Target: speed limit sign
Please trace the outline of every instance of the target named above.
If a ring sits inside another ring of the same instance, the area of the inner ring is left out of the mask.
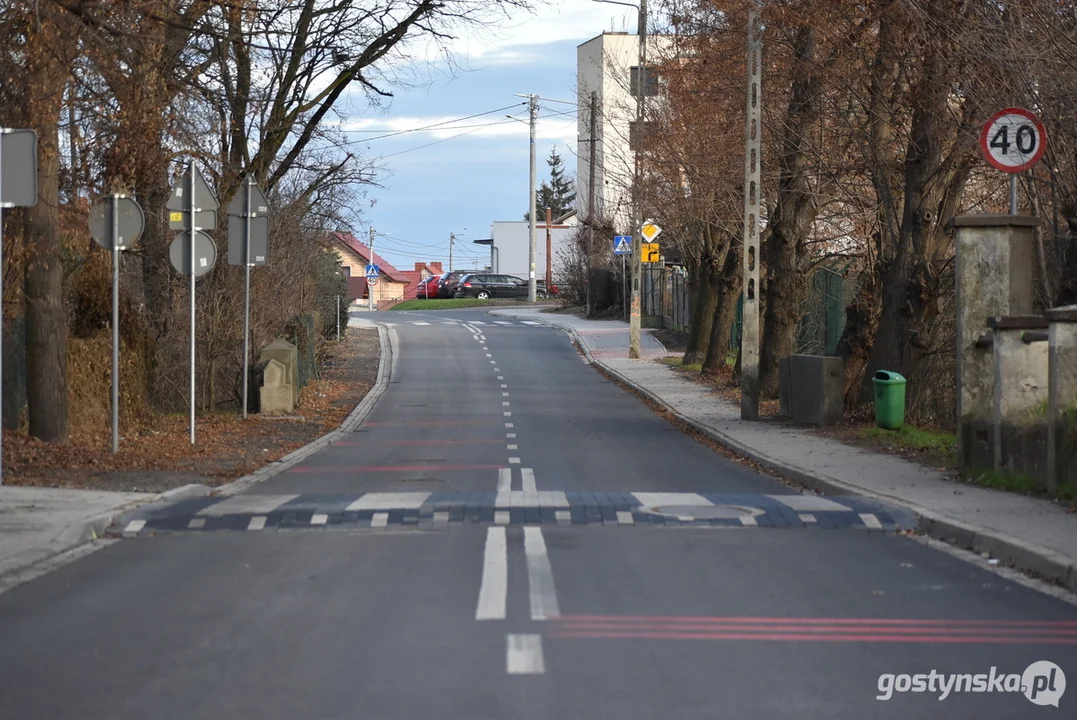
[[[1009,173],[1019,173],[1030,168],[1040,160],[1046,148],[1046,134],[1042,124],[1030,111],[1020,108],[1007,108],[996,113],[985,123],[980,138],[980,147],[987,161],[998,170]]]

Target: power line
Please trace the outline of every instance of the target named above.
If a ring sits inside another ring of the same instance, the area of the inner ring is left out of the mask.
[[[354,140],[341,143],[349,145],[358,144],[391,137],[418,132],[422,132],[442,126],[447,125],[496,113],[519,106],[526,103],[515,103],[515,104],[496,109],[459,118],[444,121],[421,127],[396,131],[373,137]],[[376,130],[352,130],[344,132],[379,132]],[[481,125],[479,126],[464,126],[467,127],[485,127],[489,125]]]
[[[402,154],[422,149],[464,136],[476,132],[484,127],[490,127],[508,123],[503,120],[501,121],[492,123],[474,128],[465,132],[418,146],[386,155],[380,156],[383,159],[393,157]]]

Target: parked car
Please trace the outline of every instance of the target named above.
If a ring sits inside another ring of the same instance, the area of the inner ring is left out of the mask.
[[[528,286],[527,282],[513,276],[489,273],[476,273],[464,276],[457,285],[453,295],[457,298],[468,297],[481,299],[498,298],[526,298],[528,293]]]
[[[421,280],[416,288],[415,297],[423,299],[434,299],[438,297],[438,281],[440,276],[431,275]]]
[[[439,297],[450,298],[455,297],[455,292],[460,281],[463,277],[480,272],[476,270],[455,270],[444,274],[444,279],[439,286]]]

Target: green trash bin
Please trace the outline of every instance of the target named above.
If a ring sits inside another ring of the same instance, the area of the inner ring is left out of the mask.
[[[902,375],[891,371],[877,371],[873,379],[874,389],[875,419],[878,427],[890,430],[900,430],[904,423],[906,380]]]

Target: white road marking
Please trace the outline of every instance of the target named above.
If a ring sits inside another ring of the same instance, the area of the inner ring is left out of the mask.
[[[519,447],[515,444],[507,444],[506,449],[509,450],[517,450]]]
[[[713,503],[697,493],[647,493],[639,492],[632,495],[645,507],[653,507],[665,505],[688,506],[713,506]]]
[[[507,674],[544,674],[545,670],[541,639],[539,634],[508,634],[507,639]]]
[[[616,515],[618,524],[629,525],[634,524],[634,519],[631,512],[627,511],[617,511]]]
[[[449,523],[449,512],[445,511],[436,511],[433,516],[433,521],[436,523]]]
[[[482,576],[475,618],[479,620],[504,620],[506,615],[507,589],[507,545],[505,527],[492,527],[488,529],[485,546]]]
[[[805,523],[813,523],[817,521],[814,515],[809,513],[798,513],[798,516],[801,521]]]
[[[498,368],[496,366],[494,369],[495,372],[500,372]]]
[[[740,521],[743,526],[755,527],[759,526],[754,516],[741,516]]]
[[[511,395],[507,392],[503,392],[502,395],[504,397],[508,397]],[[502,387],[504,387],[503,385]]]
[[[542,323],[533,321],[522,321],[523,324],[528,325],[537,326],[542,325]]]
[[[513,323],[509,321],[494,321],[495,324],[502,325],[512,325]]]
[[[444,322],[443,322],[440,324],[447,325],[454,325],[458,324],[456,322],[446,321]]]
[[[512,438],[516,438],[516,433],[506,433],[506,437],[511,439]]]
[[[692,516],[678,516],[678,521],[687,523],[688,522],[693,522],[697,519]]]
[[[874,529],[881,529],[882,525],[878,518],[873,514],[867,513],[859,514],[860,518],[866,527]]]
[[[571,524],[571,515],[570,511],[555,511],[555,517],[557,524]]]
[[[770,495],[769,497],[783,504],[797,512],[848,512],[848,507],[823,497],[811,495]]]
[[[298,495],[236,495],[203,509],[196,514],[200,516],[220,516],[232,514],[265,514],[290,501],[299,496]]]
[[[540,527],[524,527],[524,544],[528,567],[531,614],[532,620],[543,620],[560,617],[553,574],[542,531]]]
[[[502,401],[502,406],[510,406],[510,401]]]
[[[514,427],[514,423],[510,422],[505,423],[505,425],[506,428],[512,428]]]
[[[200,529],[204,527],[206,520],[205,518],[193,518],[188,524],[188,529]]]
[[[499,468],[499,477],[497,487],[497,492],[511,491],[511,485],[512,473],[511,468]]]
[[[508,387],[507,384],[502,383],[500,386],[502,388],[506,388]],[[501,379],[500,377],[499,379]]]
[[[522,482],[522,488],[524,492],[538,492],[535,480],[534,470],[531,468],[521,468]],[[517,446],[511,446],[511,449],[515,449]]]
[[[519,464],[521,461],[519,457],[510,457],[509,459],[509,463],[512,464]]]
[[[488,353],[485,353],[488,358],[492,357],[492,354],[487,352]],[[487,348],[483,348],[484,350]]]
[[[146,524],[147,520],[133,520],[128,523],[123,532],[125,534],[136,534],[142,530]]]
[[[313,514],[309,525],[326,525],[328,518],[328,514],[320,513]]]
[[[495,499],[495,508],[499,509],[508,508],[569,508],[569,503],[565,492],[561,491],[516,491],[498,492]]]
[[[427,322],[412,322],[411,324],[418,326],[428,326],[431,324]]]
[[[503,414],[503,416],[507,417],[511,417],[512,414],[511,411],[504,411]]]
[[[483,347],[482,345],[482,350],[486,351],[487,349],[488,351],[488,347],[484,345]]]
[[[388,516],[388,512],[380,512],[374,514],[371,521],[371,528],[377,527],[380,528],[387,526]]]
[[[495,511],[495,525],[508,525],[510,521],[510,513],[507,511]]]
[[[471,321],[471,324],[474,325],[478,326],[479,325],[485,325],[486,323],[482,321]]]
[[[247,531],[258,531],[264,529],[267,520],[266,516],[254,516],[250,519]]]
[[[431,492],[378,492],[376,493],[366,493],[347,507],[345,511],[374,510],[417,509],[421,507],[430,496]]]
[[[497,376],[497,379],[500,380],[504,380],[504,377],[502,376]]]
[[[491,360],[490,362],[491,364],[495,364],[495,361]]]

